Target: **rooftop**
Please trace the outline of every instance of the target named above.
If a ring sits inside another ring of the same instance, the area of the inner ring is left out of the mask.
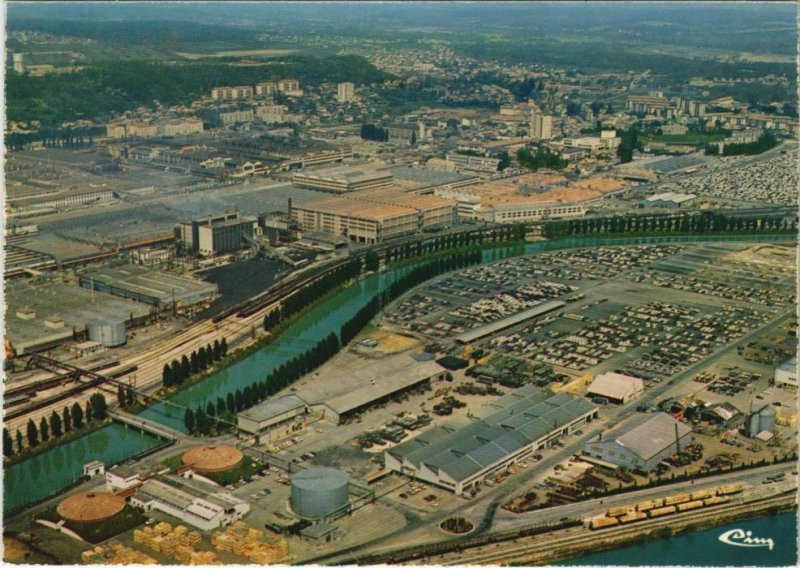
[[[259,422],[266,420],[292,410],[305,406],[305,401],[294,395],[287,395],[275,399],[269,400],[242,412],[238,415],[245,418]]]
[[[589,387],[588,392],[596,395],[621,400],[633,393],[644,391],[644,384],[642,379],[633,377],[626,375],[613,372],[607,372],[596,377]]]
[[[373,401],[418,383],[444,371],[435,361],[417,361],[407,354],[394,355],[377,360],[365,359],[349,353],[345,353],[320,368],[319,375],[311,385],[299,395],[310,404],[324,404],[340,414],[356,409]]]
[[[422,465],[435,470],[441,470],[456,481],[462,481],[502,460],[508,455],[546,436],[551,432],[594,411],[598,408],[584,398],[564,393],[557,394],[529,385],[513,391],[479,410],[476,415],[484,418],[459,427],[453,422],[432,429],[387,451],[394,456],[407,459],[417,467]]]
[[[692,432],[690,427],[676,420],[668,414],[662,412],[655,414],[640,414],[629,419],[617,427],[603,435],[601,440],[595,441],[613,442],[620,446],[627,448],[646,461],[674,443],[676,439],[676,428],[678,436],[682,437]]]
[[[173,300],[186,303],[195,303],[209,297],[217,295],[217,285],[176,274],[163,272],[142,266],[132,265],[125,265],[120,267],[103,269],[89,273],[82,277],[82,282],[93,281],[95,285],[101,283],[107,286],[121,289],[133,293],[157,299],[161,305],[170,304]]]

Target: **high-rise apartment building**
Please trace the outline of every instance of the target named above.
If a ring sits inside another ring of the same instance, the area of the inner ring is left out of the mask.
[[[339,102],[343,102],[352,101],[355,97],[355,85],[351,82],[343,82],[338,84],[337,89],[337,98]]]
[[[530,123],[531,135],[534,139],[542,140],[548,140],[552,138],[552,116],[539,114],[532,114]]]

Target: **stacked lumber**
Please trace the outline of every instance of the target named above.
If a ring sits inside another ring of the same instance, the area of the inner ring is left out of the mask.
[[[289,559],[288,546],[285,539],[271,535],[267,535],[261,531],[251,527],[240,521],[238,521],[222,532],[215,533],[210,540],[217,550],[229,552],[250,559],[253,563],[264,564],[278,563]]]
[[[184,565],[193,564],[219,564],[216,553],[208,551],[198,551],[194,548],[201,543],[202,538],[200,533],[196,531],[189,531],[185,525],[178,525],[173,529],[171,525],[162,522],[154,527],[144,527],[143,529],[134,531],[134,542],[140,543],[153,550],[174,558]]]
[[[95,547],[82,553],[82,560],[83,564],[127,565],[128,564],[154,565],[158,562],[152,557],[146,554],[124,546],[118,543],[114,543],[109,545]]]

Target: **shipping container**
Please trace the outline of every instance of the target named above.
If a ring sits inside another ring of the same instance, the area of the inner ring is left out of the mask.
[[[664,505],[675,505],[687,502],[691,500],[689,494],[681,494],[667,497],[664,501]]]
[[[625,515],[619,518],[620,522],[624,524],[645,520],[647,517],[646,513],[642,512],[631,511]]]
[[[636,510],[642,512],[646,512],[652,509],[660,507],[664,504],[663,499],[659,498],[660,499],[655,499],[641,502],[636,505]]]

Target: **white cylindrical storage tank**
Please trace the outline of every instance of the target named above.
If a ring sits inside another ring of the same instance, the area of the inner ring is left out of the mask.
[[[126,334],[126,322],[124,318],[110,317],[91,319],[87,324],[88,335],[90,340],[99,342],[106,347],[112,347],[125,344],[127,339]]]
[[[298,516],[308,518],[323,518],[346,506],[348,502],[348,476],[343,472],[336,469],[324,467],[313,467],[295,474],[291,480],[291,491],[290,504],[292,509]]]
[[[776,429],[776,412],[772,405],[769,405],[760,412],[759,429],[761,431],[766,431],[770,433],[775,433]]]

